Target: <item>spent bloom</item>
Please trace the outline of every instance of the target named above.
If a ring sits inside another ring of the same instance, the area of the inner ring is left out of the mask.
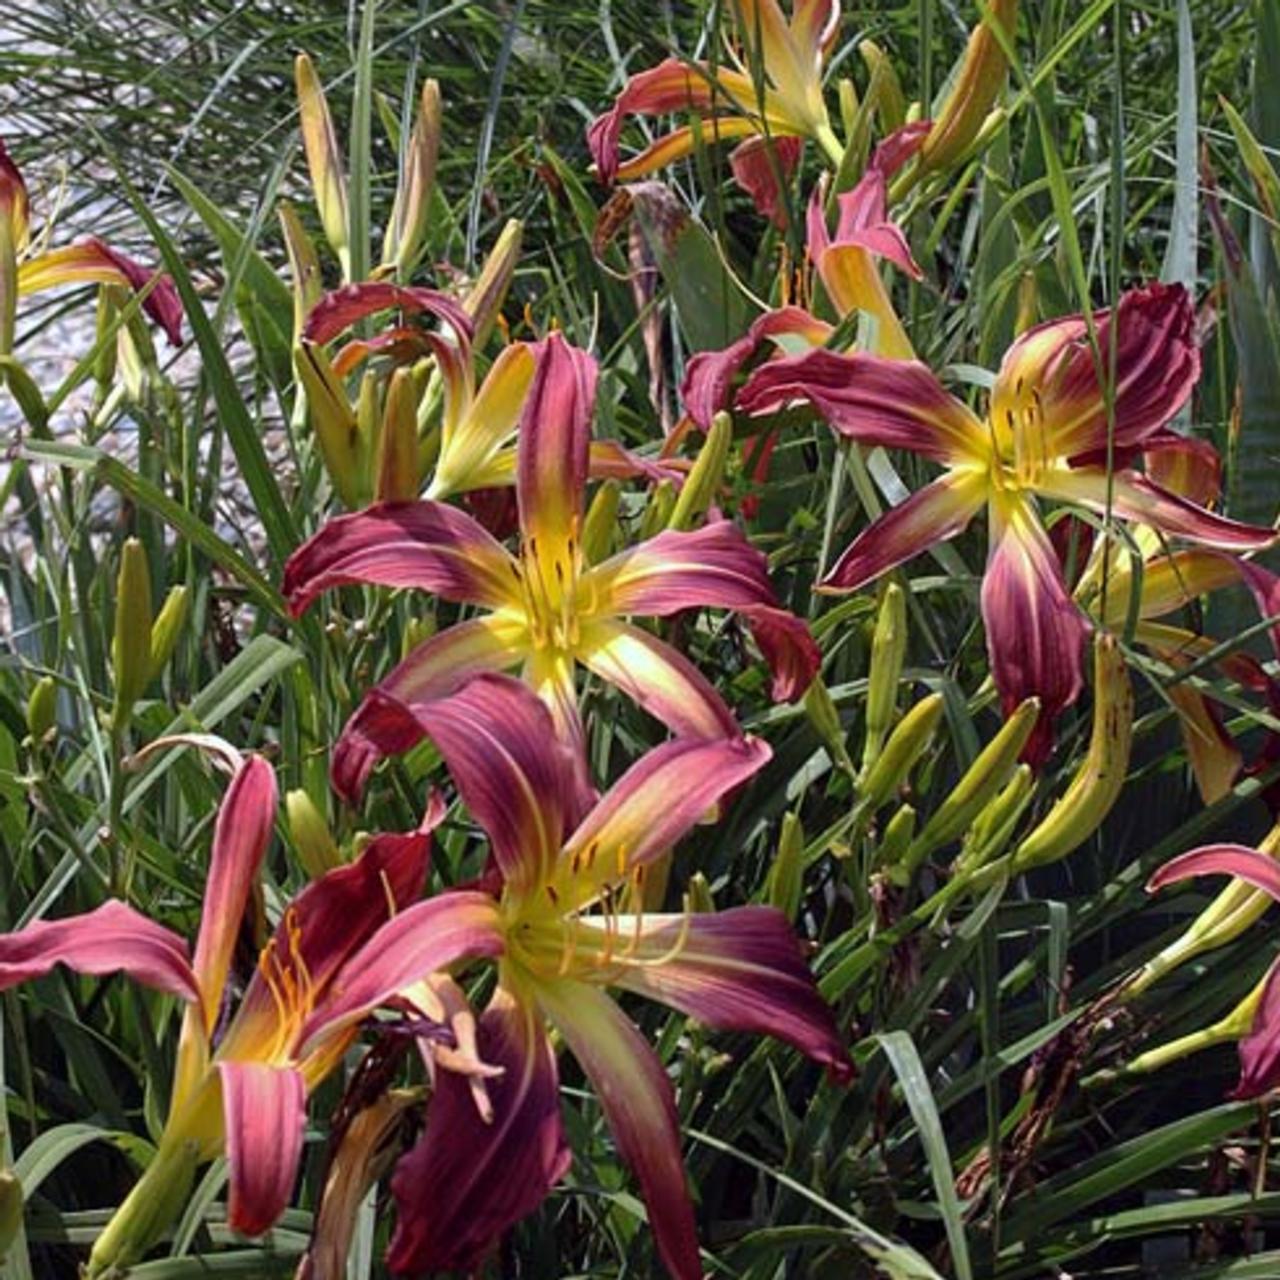
[[[769,759],[768,747],[756,739],[673,740],[643,755],[599,801],[582,804],[573,754],[558,738],[548,709],[520,682],[505,676],[482,676],[421,712],[422,727],[442,754],[464,801],[491,841],[493,871],[483,880],[493,891],[451,890],[405,910],[374,935],[369,948],[401,963],[350,982],[334,1013],[365,1008],[417,980],[431,967],[475,956],[497,957],[498,985],[478,1023],[479,1054],[504,1074],[489,1085],[493,1123],[485,1123],[467,1089],[442,1072],[421,1141],[398,1165],[391,1184],[400,1212],[388,1259],[392,1270],[410,1272],[477,1267],[503,1231],[536,1208],[567,1169],[569,1156],[562,1129],[553,1027],[593,1084],[621,1155],[640,1181],[660,1255],[673,1275],[685,1280],[701,1276],[693,1216],[687,1195],[672,1087],[657,1055],[607,992],[612,987],[659,1001],[717,1028],[777,1036],[826,1066],[835,1080],[848,1080],[852,1067],[783,912],[756,905],[703,914],[642,913],[645,869]]]
[[[852,591],[961,530],[984,508],[989,516],[989,550],[981,597],[991,667],[1006,713],[1033,694],[1041,699],[1044,719],[1028,750],[1033,759],[1049,750],[1053,717],[1075,700],[1082,686],[1082,643],[1089,625],[1069,595],[1059,560],[1039,515],[1043,500],[1074,504],[1211,546],[1242,552],[1270,545],[1275,533],[1226,519],[1172,492],[1131,465],[1140,453],[1157,452],[1170,438],[1161,429],[1189,398],[1200,368],[1190,299],[1182,287],[1155,284],[1123,294],[1115,310],[1095,313],[1096,352],[1083,316],[1073,315],[1024,332],[1007,352],[992,389],[985,418],[946,391],[925,364],[859,352],[844,354],[823,350],[775,360],[757,369],[737,400],[744,412],[764,413],[795,401],[809,401],[837,432],[863,445],[907,449],[943,465],[944,474],[875,521],[847,548],[822,585],[827,591]],[[1114,431],[1110,431],[1104,369],[1115,336]],[[1115,467],[1107,472],[1109,443]]]
[[[776,605],[763,557],[730,521],[718,519],[694,531],[667,530],[592,566],[583,548],[583,522],[596,372],[595,360],[554,333],[540,344],[518,431],[516,478],[520,543],[515,556],[468,514],[439,502],[387,503],[332,520],[289,559],[283,585],[294,614],[300,614],[326,589],[356,582],[416,588],[487,611],[439,632],[415,649],[375,688],[345,727],[332,758],[335,785],[344,796],[355,797],[378,758],[406,750],[424,735],[414,710],[457,689],[478,672],[517,669],[550,707],[562,739],[578,747],[583,737],[574,679],[578,663],[624,691],[678,734],[713,737],[738,734],[736,721],[715,689],[679,651],[624,619],[633,615],[663,616],[700,607],[731,608],[745,618],[774,671],[773,693],[779,700],[800,697],[817,669],[818,651],[804,623]]]

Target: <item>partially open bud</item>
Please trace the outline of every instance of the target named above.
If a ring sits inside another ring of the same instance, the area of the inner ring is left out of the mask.
[[[286,792],[285,804],[288,827],[298,857],[309,877],[316,879],[344,863],[325,819],[305,790],[298,789]]]
[[[943,105],[935,117],[932,128],[920,148],[921,170],[936,171],[948,168],[963,158],[976,142],[1005,83],[1008,64],[1001,42],[991,29],[992,22],[999,24],[1008,41],[1012,41],[1017,19],[1018,0],[990,0],[985,16],[972,33],[961,65]]]
[[[328,475],[342,502],[351,510],[360,506],[360,465],[359,436],[356,418],[342,385],[323,350],[314,344],[305,341],[294,347],[294,360],[299,379],[306,396],[312,430]]]
[[[803,887],[805,836],[799,816],[792,810],[783,816],[777,850],[766,879],[765,898],[767,903],[783,911],[789,920],[794,920],[800,905]]]
[[[464,308],[473,321],[472,345],[475,350],[482,349],[492,332],[503,305],[515,272],[521,249],[523,226],[519,220],[512,219],[507,222],[475,281],[463,301]]]
[[[295,62],[295,77],[303,142],[314,196],[325,235],[349,274],[349,250],[347,193],[342,156],[324,93],[313,63],[307,53],[300,53]]]
[[[171,588],[151,628],[150,643],[150,678],[155,679],[160,675],[172,656],[186,621],[190,597],[189,588],[185,585],[178,585]]]
[[[871,769],[879,755],[894,718],[899,682],[905,658],[908,640],[905,595],[899,584],[889,583],[883,591],[873,636],[866,698],[864,742],[861,767],[864,773]]]
[[[417,260],[427,229],[434,186],[441,132],[441,99],[438,81],[429,78],[423,86],[417,119],[414,123],[403,159],[403,166],[384,240],[383,261],[384,265],[394,265],[402,279],[407,278]]]
[[[145,549],[137,539],[129,538],[123,546],[117,582],[112,658],[115,696],[112,725],[119,731],[126,725],[133,705],[146,689],[151,677],[151,644],[152,610],[150,578]]]
[[[728,413],[721,412],[714,416],[698,456],[684,481],[668,523],[670,529],[689,530],[712,504],[721,486],[732,440],[732,420]]]
[[[378,440],[378,456],[375,496],[378,501],[411,501],[418,497],[421,484],[415,380],[409,369],[400,368],[392,375],[387,391]]]

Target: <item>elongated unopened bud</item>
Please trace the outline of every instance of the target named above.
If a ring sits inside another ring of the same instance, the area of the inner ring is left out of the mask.
[[[651,489],[648,503],[642,516],[638,538],[642,541],[655,536],[666,527],[676,502],[676,493],[672,480],[664,479]]]
[[[113,722],[117,729],[124,728],[133,705],[145,690],[151,675],[151,642],[152,608],[150,578],[145,549],[139,540],[131,538],[124,543],[117,582],[112,658],[115,696]]]
[[[1012,869],[1014,874],[1061,859],[1078,847],[1096,831],[1120,795],[1128,765],[1132,738],[1133,696],[1123,654],[1114,636],[1100,630],[1094,638],[1094,701],[1091,734],[1087,752],[1064,794],[1016,849]]]
[[[991,0],[984,18],[973,30],[960,67],[945,101],[921,147],[920,154],[922,168],[935,171],[948,168],[962,158],[976,140],[1004,86],[1008,64],[1001,42],[993,32],[991,23],[998,22],[1008,41],[1012,42],[1017,18],[1018,0]]]
[[[906,713],[890,735],[875,763],[861,779],[858,806],[869,813],[880,807],[905,780],[919,758],[928,749],[944,710],[943,694],[934,693],[919,701]]]
[[[616,480],[608,479],[599,486],[589,506],[584,520],[582,541],[583,553],[588,564],[596,564],[608,557],[612,550],[617,528],[617,520],[622,490]]]
[[[821,675],[816,675],[810,683],[803,697],[803,705],[809,721],[834,762],[852,776],[855,772],[852,760],[847,749],[845,730],[837,708]]]
[[[1006,785],[991,799],[974,820],[965,836],[960,855],[953,865],[953,874],[965,874],[976,870],[1002,855],[1011,840],[1020,819],[1029,805],[1034,792],[1035,778],[1030,766],[1022,763],[1014,771]]]
[[[297,789],[286,792],[285,805],[289,831],[300,861],[309,876],[314,880],[344,863],[325,819],[305,790]]]
[[[907,887],[914,874],[913,868],[904,860],[912,843],[917,823],[917,812],[912,806],[904,804],[898,808],[885,826],[877,852],[877,864],[886,871],[890,881],[899,887]]]
[[[440,89],[437,80],[429,79],[424,83],[417,116],[405,152],[403,166],[384,240],[383,263],[395,266],[402,278],[406,277],[418,259],[428,225],[442,128],[442,113]]]
[[[347,192],[343,160],[324,92],[310,57],[301,52],[295,60],[295,77],[303,142],[315,200],[326,238],[343,263],[345,269],[349,267],[349,248]]]
[[[320,266],[314,243],[288,202],[281,202],[278,212],[289,263],[294,301],[294,342],[301,342],[304,327],[311,310],[322,295],[323,286]]]
[[[52,676],[44,676],[39,679],[34,686],[28,699],[26,710],[26,719],[27,729],[33,741],[39,745],[56,725],[57,684]]]
[[[421,485],[415,380],[409,369],[400,368],[393,374],[387,390],[378,443],[378,459],[375,498],[380,501],[410,501],[418,497]]]
[[[1009,780],[1040,713],[1040,699],[1032,697],[1021,703],[961,777],[919,834],[907,859],[916,866],[936,849],[961,835],[984,807]]]
[[[668,522],[669,529],[689,530],[714,502],[721,486],[732,440],[732,419],[727,413],[719,413],[714,416],[696,461],[686,477]]]
[[[871,769],[879,755],[894,718],[899,683],[907,649],[907,622],[905,593],[897,583],[889,583],[884,589],[877,616],[872,642],[865,713],[865,728],[861,768],[865,772]]]
[[[520,255],[524,224],[512,218],[505,225],[474,283],[463,300],[463,307],[473,320],[474,330],[472,337],[473,349],[480,350],[489,339],[503,307]]]
[[[803,890],[804,854],[805,837],[800,817],[790,810],[783,816],[777,849],[766,879],[765,898],[767,903],[783,911],[789,920],[794,920],[799,909]]]
[[[155,679],[160,675],[172,656],[186,621],[190,599],[190,589],[183,583],[170,589],[151,627],[150,642],[150,678]]]
[[[19,1179],[13,1169],[2,1169],[0,1173],[0,1261],[2,1263],[22,1224],[24,1204],[23,1188]]]
[[[344,505],[352,509],[360,506],[360,463],[359,434],[355,415],[342,385],[323,350],[308,341],[294,347],[294,360],[300,383],[305,391],[312,430],[329,478]]]
[[[1126,999],[1134,998],[1149,989],[1154,983],[1195,957],[1219,948],[1236,939],[1266,913],[1272,901],[1269,895],[1241,880],[1233,878],[1195,918],[1180,935],[1136,971],[1122,986],[1122,993]],[[1274,826],[1257,846],[1258,850],[1274,859],[1280,856],[1280,822]]]

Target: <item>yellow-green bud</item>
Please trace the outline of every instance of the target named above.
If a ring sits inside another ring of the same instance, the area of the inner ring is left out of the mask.
[[[686,910],[698,914],[712,913],[716,910],[709,882],[702,872],[696,872],[689,880],[685,896]]]
[[[599,486],[589,506],[584,520],[582,542],[583,553],[588,564],[596,564],[608,557],[612,551],[617,527],[617,519],[622,489],[616,480],[608,479]]]
[[[642,517],[639,535],[641,541],[653,537],[666,528],[676,501],[674,485],[670,480],[662,480],[651,490],[648,503]]]
[[[428,224],[435,179],[442,124],[441,96],[438,81],[429,78],[423,86],[417,118],[411,132],[404,158],[404,163],[384,239],[383,264],[394,264],[403,279],[410,272],[418,257]]]
[[[881,751],[894,718],[898,687],[907,647],[907,624],[905,594],[898,584],[889,582],[883,593],[873,634],[865,712],[865,733],[861,767],[864,773],[872,768]]]
[[[349,273],[349,245],[347,195],[343,161],[325,96],[311,59],[306,53],[299,53],[295,63],[295,76],[303,141],[312,187],[325,236]]]
[[[912,806],[904,804],[897,809],[885,827],[877,850],[876,863],[887,871],[890,881],[904,888],[910,881],[914,868],[902,861],[910,848],[916,827],[917,813]]]
[[[859,42],[858,49],[871,75],[867,96],[874,101],[881,128],[881,133],[886,136],[905,124],[907,110],[905,96],[892,61],[876,43],[868,39]]]
[[[871,812],[880,807],[905,780],[920,757],[928,748],[944,711],[943,694],[933,693],[914,705],[896,726],[874,764],[861,778],[858,805],[865,812]]]
[[[408,369],[400,368],[393,374],[387,392],[378,444],[378,461],[375,497],[380,501],[412,501],[418,497],[421,483],[415,388],[413,376]]]
[[[300,861],[309,876],[314,879],[343,864],[343,860],[324,817],[305,790],[289,790],[285,797],[286,814],[290,833]]]
[[[1000,856],[1012,838],[1018,822],[1027,808],[1034,792],[1035,779],[1030,765],[1022,764],[1015,769],[1011,778],[974,819],[965,837],[960,854],[953,865],[953,873],[965,874],[976,870]]]
[[[294,348],[294,360],[300,383],[306,396],[312,430],[329,478],[344,505],[353,510],[361,505],[359,434],[355,415],[341,383],[323,350],[315,344],[304,341]]]
[[[136,539],[130,537],[123,546],[117,583],[112,654],[115,697],[112,722],[118,731],[126,725],[132,706],[145,690],[151,675],[151,637],[152,615],[150,577],[144,546]]]
[[[151,627],[150,642],[150,675],[153,680],[160,675],[172,656],[187,618],[190,596],[189,588],[185,585],[176,585],[170,589]]]
[[[855,771],[847,749],[844,728],[837,709],[822,678],[819,674],[811,682],[803,697],[803,705],[810,722],[835,763],[852,775]]]
[[[789,811],[783,816],[776,854],[766,878],[765,899],[767,903],[783,911],[789,919],[794,920],[800,905],[803,889],[804,855],[805,840],[803,827],[798,814]]]
[[[320,264],[314,244],[292,207],[286,201],[279,205],[279,217],[290,267],[294,304],[294,341],[300,343],[305,324],[311,310],[322,295],[323,290]]]
[[[35,684],[27,701],[26,716],[27,729],[34,743],[39,744],[54,730],[56,723],[57,684],[52,676],[43,676]]]
[[[685,480],[668,521],[669,529],[689,530],[714,501],[721,486],[732,440],[732,421],[730,415],[722,412],[715,415],[698,456]]]
[[[0,1170],[0,1262],[2,1262],[22,1226],[24,1202],[23,1192],[20,1180],[11,1169]]]
[[[438,624],[435,614],[414,615],[408,622],[404,629],[403,656],[407,656],[411,651],[436,634]]]
[[[477,349],[482,348],[491,334],[506,298],[520,254],[523,230],[523,224],[518,220],[512,219],[507,222],[475,281],[463,301],[463,307],[474,323],[473,346]]]

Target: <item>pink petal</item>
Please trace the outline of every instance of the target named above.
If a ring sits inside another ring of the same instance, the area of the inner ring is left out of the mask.
[[[47,974],[61,963],[80,973],[97,976],[122,971],[145,986],[194,1002],[200,999],[199,985],[190,965],[186,941],[114,898],[86,914],[50,921],[36,920],[16,932],[0,935],[0,990]]]
[[[689,360],[681,389],[681,398],[690,417],[705,431],[709,429],[715,414],[733,407],[733,386],[740,372],[767,339],[784,334],[801,336],[813,346],[820,346],[830,334],[832,327],[798,307],[789,306],[767,312],[755,320],[746,335],[722,350],[698,352]]]
[[[228,1223],[238,1233],[253,1236],[266,1232],[286,1209],[292,1196],[305,1135],[306,1089],[301,1073],[291,1068],[270,1066],[262,1063],[220,1060],[216,1063],[221,1079],[227,1156],[230,1172]]]
[[[1273,964],[1249,1034],[1242,1038],[1238,1046],[1241,1069],[1240,1081],[1229,1096],[1235,1099],[1245,1099],[1261,1097],[1280,1085],[1280,966]]]
[[[418,646],[369,693],[343,729],[332,755],[331,778],[335,790],[350,803],[356,803],[373,768],[384,756],[405,753],[424,737],[417,711],[438,698],[452,694],[476,674],[512,668],[525,658],[529,642],[521,624],[498,615],[464,621],[436,634]]]
[[[536,366],[521,415],[517,439],[517,493],[521,530],[529,556],[536,558],[550,591],[555,593],[560,578],[576,560],[589,462],[589,444],[598,370],[594,357],[567,343],[559,333],[553,333],[535,347]]]
[[[787,208],[784,185],[795,171],[799,163],[803,146],[802,138],[782,135],[749,137],[734,148],[729,157],[731,171],[736,182],[750,197],[757,210],[777,227],[785,227],[787,220]]]
[[[206,1033],[212,1033],[221,1009],[223,992],[248,902],[271,838],[278,800],[275,772],[263,757],[248,756],[232,780],[218,810],[193,967],[202,995],[202,1008]]]
[[[400,285],[387,281],[367,281],[344,286],[325,295],[314,306],[308,316],[303,333],[305,340],[324,344],[368,315],[394,308],[409,314],[427,314],[451,327],[459,341],[469,341],[473,328],[470,318],[460,304],[447,295],[427,288]]]
[[[363,584],[417,588],[454,601],[482,604],[492,608],[519,604],[517,565],[507,551],[473,519],[457,509],[432,501],[376,504],[363,511],[333,518],[288,558],[282,587],[294,617],[300,616],[323,591],[344,585]]]
[[[846,1083],[854,1074],[847,1050],[836,1029],[832,1010],[823,1000],[785,914],[770,906],[749,906],[690,916],[644,916],[634,957],[647,963],[624,967],[615,984],[672,1006],[714,1028],[776,1036],[830,1069],[833,1078]],[[618,923],[618,936],[630,940],[633,927],[625,917]]]
[[[803,697],[821,667],[822,654],[806,622],[783,608],[762,604],[739,606],[737,611],[746,621],[754,639],[772,673],[771,696],[777,702],[793,702]]]
[[[1082,648],[1090,627],[1065,588],[1061,568],[1037,516],[1023,500],[1014,500],[1003,513],[992,509],[991,548],[981,590],[981,608],[985,624],[989,661],[1006,716],[1030,696],[1041,699],[1041,716],[1022,754],[1033,765],[1041,762],[1052,747],[1053,723],[1062,710],[1076,701],[1083,684]]]
[[[985,428],[964,404],[949,394],[925,365],[915,360],[891,359],[863,352],[842,353],[822,349],[769,362],[757,369],[739,394],[736,407],[749,415],[773,412],[797,401],[808,401],[836,431],[863,444],[905,449],[943,462],[982,461],[988,449]]]
[[[559,853],[570,822],[576,817],[574,800],[576,771],[572,753],[558,738],[551,714],[541,700],[521,681],[502,675],[479,675],[453,696],[433,701],[418,714],[420,728],[437,746],[467,807],[488,836],[504,878],[517,892],[526,892],[544,881]]]
[[[1115,313],[1103,310],[1094,314],[1102,374],[1106,377],[1113,323],[1117,323],[1113,444],[1122,449],[1138,446],[1172,418],[1189,398],[1199,374],[1199,356],[1194,337],[1194,312],[1189,295],[1181,285],[1152,284],[1123,294]],[[1021,430],[1020,415],[1033,399],[1036,417],[1043,422],[1054,456],[1069,457],[1107,448],[1108,416],[1099,373],[1082,315],[1052,321],[1025,331],[1007,351],[992,393],[992,418],[1003,424],[1008,415],[1014,430]]]
[[[717,691],[682,654],[649,633],[621,621],[609,619],[586,624],[576,656],[589,670],[617,687],[679,737],[716,738],[738,736],[741,731],[734,716]]]
[[[905,124],[883,139],[877,146],[870,160],[869,168],[878,172],[888,179],[892,179],[905,163],[916,154],[933,127],[931,121],[923,120]]]
[[[565,910],[594,898],[605,885],[625,879],[679,840],[725,796],[755,774],[770,759],[770,748],[762,741],[751,737],[713,740],[677,739],[649,751],[630,767],[598,803],[564,845],[555,879],[555,895]]]
[[[306,1050],[317,1035],[331,1035],[354,1022],[414,982],[464,959],[499,956],[504,948],[504,924],[495,901],[489,894],[470,890],[451,890],[411,905],[381,926],[348,962],[331,985],[327,995],[302,1028],[297,1042]]]
[[[572,1158],[563,1137],[555,1057],[537,1011],[500,986],[478,1024],[478,1054],[484,1062],[504,1068],[504,1075],[486,1083],[493,1106],[493,1122],[485,1123],[478,1113],[468,1081],[452,1072],[441,1071],[428,1110],[427,1128],[416,1145],[397,1165],[391,1184],[399,1216],[387,1258],[392,1272],[416,1274],[446,1270],[471,1271],[480,1266],[503,1233],[538,1207],[567,1170]]]
[[[702,1274],[695,1226],[682,1163],[679,1123],[670,1082],[653,1050],[613,1001],[598,988],[572,981],[539,982],[536,997],[590,1080],[623,1159],[639,1179],[658,1253],[675,1280],[701,1280]]]
[[[1151,876],[1146,885],[1147,891],[1153,893],[1172,884],[1202,875],[1228,875],[1244,881],[1280,902],[1280,866],[1273,858],[1252,848],[1236,844],[1223,843],[1200,847],[1178,856],[1165,863]]]
[[[822,591],[853,591],[937,544],[962,532],[987,499],[986,478],[980,472],[958,469],[945,474],[885,513],[860,533],[841,556],[821,584]]]

